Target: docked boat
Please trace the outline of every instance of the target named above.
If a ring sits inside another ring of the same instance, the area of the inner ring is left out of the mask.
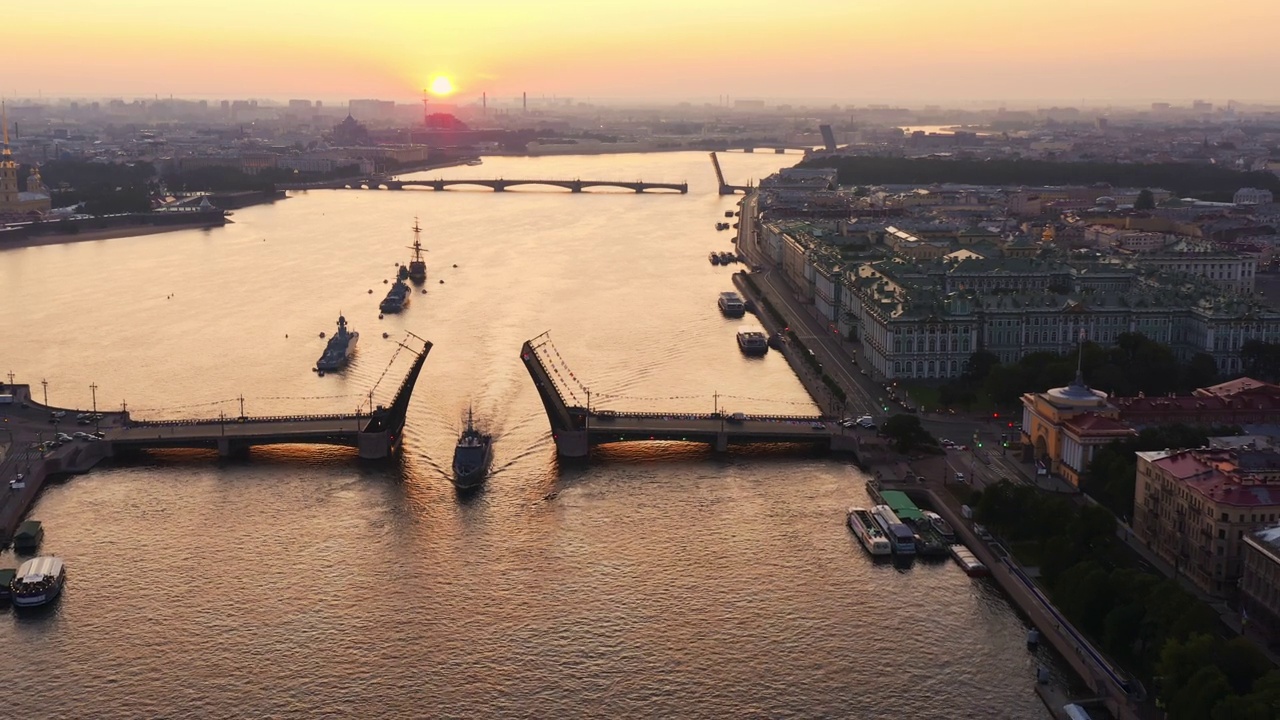
[[[745,313],[745,303],[742,297],[737,292],[721,292],[716,303],[724,316],[735,318],[743,317]]]
[[[893,554],[901,556],[914,556],[916,552],[914,533],[908,526],[901,522],[891,508],[887,505],[877,505],[873,508],[872,515],[889,540]]]
[[[716,230],[718,231],[729,230],[730,224],[726,222],[718,222],[715,226]]]
[[[712,265],[720,265],[721,263],[719,254],[713,251],[709,255],[709,260]]]
[[[781,351],[785,342],[785,340],[780,331],[769,336],[767,340],[767,343],[770,348]]]
[[[10,583],[10,602],[17,607],[36,607],[50,603],[60,595],[66,578],[66,571],[62,559],[50,556],[42,556],[27,561],[20,566],[14,578]]]
[[[866,550],[873,556],[886,556],[891,554],[892,548],[888,539],[878,526],[867,509],[859,507],[849,509],[847,516],[847,524]]]
[[[422,257],[422,246],[420,240],[420,234],[421,230],[417,218],[415,218],[415,224],[412,229],[414,233],[414,241],[412,246],[408,247],[414,251],[413,257],[408,265],[408,269],[407,274],[409,279],[416,283],[422,283],[426,281],[427,277],[427,270],[425,262]]]
[[[742,353],[748,356],[762,356],[766,354],[769,348],[766,334],[763,330],[755,329],[746,329],[737,333],[737,342]]]
[[[380,303],[379,308],[382,313],[398,313],[411,303],[412,291],[404,281],[398,280],[391,287],[383,301]]]
[[[398,279],[402,281],[409,279],[410,275],[408,265],[399,265],[398,269],[397,274]]]
[[[359,332],[349,330],[344,316],[340,315],[337,321],[337,332],[329,339],[325,349],[316,364],[316,368],[321,371],[333,371],[341,369],[347,365],[356,348],[359,337]]]
[[[16,552],[26,554],[34,553],[45,535],[40,521],[34,520],[26,520],[20,524],[13,537],[13,544]]]
[[[9,603],[11,596],[11,583],[16,577],[17,571],[13,568],[0,568],[0,602]]]
[[[731,218],[735,216],[735,211],[729,210],[724,212],[724,217],[729,218]]]
[[[718,254],[719,264],[728,265],[737,261],[737,257],[734,253],[728,252],[722,252]]]
[[[968,548],[961,544],[955,544],[950,546],[949,550],[951,555],[966,573],[971,576],[983,576],[989,573],[988,569]]]
[[[488,471],[492,458],[492,439],[490,435],[481,432],[474,427],[472,408],[468,408],[467,425],[459,437],[453,460],[453,483],[458,490],[473,489],[482,483]]]
[[[924,518],[935,531],[949,544],[956,544],[956,536],[953,529],[947,521],[938,514],[933,511],[921,511]]]

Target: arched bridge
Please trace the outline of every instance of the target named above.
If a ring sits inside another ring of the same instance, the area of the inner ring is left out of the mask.
[[[422,180],[396,180],[384,178],[364,178],[339,182],[326,186],[336,189],[375,189],[402,190],[408,188],[425,188],[437,191],[442,191],[454,186],[472,186],[489,188],[497,192],[520,186],[536,185],[562,188],[577,193],[591,188],[604,187],[626,189],[638,193],[661,190],[688,193],[688,183],[665,183],[661,182],[594,180],[520,179],[444,179]]]
[[[547,413],[558,454],[565,457],[587,457],[591,445],[633,441],[672,441],[705,442],[721,452],[736,444],[785,443],[820,444],[833,450],[854,451],[857,446],[857,435],[827,418],[817,415],[748,415],[740,413],[657,413],[613,411],[592,406],[589,391],[566,366],[546,332],[545,333],[524,343],[521,350],[521,359],[534,382]]]

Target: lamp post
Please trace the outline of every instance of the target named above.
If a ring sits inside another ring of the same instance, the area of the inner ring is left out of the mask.
[[[92,395],[93,415],[94,413],[95,432],[100,431],[100,426],[96,406],[96,391],[97,387],[96,383],[91,383],[90,387]]]
[[[47,379],[42,379],[41,383],[43,387],[43,392],[44,404],[46,407],[48,406],[47,391],[48,382]]]

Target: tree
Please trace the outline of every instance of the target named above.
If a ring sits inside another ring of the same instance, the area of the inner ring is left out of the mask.
[[[890,417],[881,425],[881,433],[895,442],[895,450],[901,453],[906,453],[920,446],[937,446],[937,440],[923,428],[918,417],[910,414],[899,414]]]
[[[992,352],[984,350],[978,350],[970,355],[964,362],[962,377],[965,381],[980,382],[986,379],[992,370],[1000,365],[999,358]]]
[[[1155,208],[1155,202],[1153,193],[1148,189],[1143,188],[1138,195],[1133,206],[1135,210],[1151,210]]]

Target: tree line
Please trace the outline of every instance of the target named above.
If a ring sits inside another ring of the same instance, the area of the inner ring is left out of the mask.
[[[1077,502],[1024,485],[1001,482],[975,495],[975,516],[1015,547],[1029,547],[1039,558],[1040,581],[1059,610],[1111,657],[1154,689],[1170,720],[1260,720],[1280,717],[1280,673],[1260,650],[1243,638],[1222,639],[1222,627],[1213,610],[1172,580],[1134,567],[1134,558],[1117,537],[1115,516],[1103,507]]]
[[[1061,354],[1045,351],[1026,354],[1015,363],[1001,364],[993,353],[981,349],[966,359],[960,379],[941,386],[939,395],[942,405],[970,407],[977,402],[979,391],[984,392],[997,407],[1015,407],[1023,394],[1067,385],[1075,378],[1078,361],[1088,386],[1121,396],[1134,396],[1141,392],[1150,395],[1163,395],[1173,392],[1186,392],[1213,384],[1218,378],[1216,364],[1209,354],[1198,353],[1185,363],[1179,361],[1168,346],[1155,342],[1138,332],[1120,333],[1114,345],[1105,347],[1089,341],[1083,345],[1083,358],[1076,352]]]
[[[1059,162],[1040,160],[986,160],[874,157],[821,157],[800,162],[799,167],[832,167],[838,169],[838,182],[843,185],[903,184],[926,185],[940,183],[955,183],[1006,186],[1022,185],[1041,186],[1065,185],[1088,186],[1103,182],[1115,187],[1166,188],[1179,197],[1193,196],[1208,200],[1230,201],[1235,191],[1242,187],[1266,188],[1280,194],[1280,177],[1268,172],[1241,172],[1215,165],[1184,163],[1131,164],[1099,162]]]

